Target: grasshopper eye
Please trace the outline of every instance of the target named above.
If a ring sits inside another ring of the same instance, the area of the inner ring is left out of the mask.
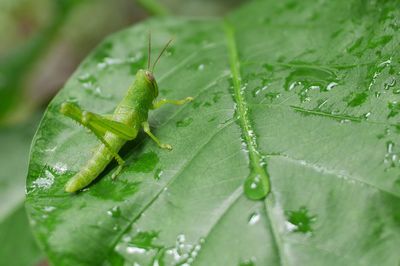
[[[147,79],[152,83],[155,81],[154,75],[149,71],[146,71],[145,74]]]
[[[151,84],[153,89],[154,89],[155,95],[158,96],[158,87],[155,79],[153,74],[149,71],[147,71],[146,70],[145,75],[147,79]]]

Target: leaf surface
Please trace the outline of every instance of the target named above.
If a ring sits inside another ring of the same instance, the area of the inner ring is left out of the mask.
[[[396,265],[400,260],[397,249],[400,243],[399,225],[400,165],[399,85],[395,82],[399,77],[399,10],[396,2],[354,1],[324,2],[256,1],[241,8],[224,19],[183,19],[171,18],[151,20],[111,36],[88,57],[50,105],[34,141],[27,184],[29,217],[34,221],[36,236],[55,265],[148,265],[156,262],[160,265],[352,265]],[[85,191],[72,195],[65,193],[63,188],[67,180],[86,163],[98,141],[93,136],[58,112],[61,103],[68,100],[77,102],[85,109],[99,113],[111,113],[123,96],[137,70],[146,66],[147,33],[150,29],[153,37],[153,51],[160,51],[167,40],[174,35],[174,44],[160,62],[155,73],[160,89],[160,97],[175,99],[194,96],[195,102],[181,107],[170,106],[151,112],[150,121],[154,132],[162,141],[173,145],[173,152],[159,150],[151,140],[143,135],[125,146],[121,154],[128,164],[115,182],[111,180],[114,163]],[[245,196],[242,183],[255,172],[264,181],[270,179],[271,191],[266,200],[254,201]]]

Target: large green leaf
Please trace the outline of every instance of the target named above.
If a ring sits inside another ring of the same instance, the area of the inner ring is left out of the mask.
[[[212,265],[398,265],[400,258],[397,249],[400,243],[400,166],[399,85],[395,82],[399,77],[399,6],[397,1],[259,1],[247,5],[223,20],[159,19],[151,20],[110,37],[87,58],[50,105],[34,141],[27,185],[29,211],[37,238],[55,265],[147,264],[170,265],[181,264]],[[100,113],[110,113],[123,96],[137,69],[146,67],[146,35],[150,28],[153,36],[154,51],[159,51],[170,37],[174,36],[174,45],[162,59],[156,70],[161,96],[175,99],[194,95],[195,102],[182,107],[169,106],[150,113],[150,119],[155,134],[162,140],[175,146],[172,152],[159,150],[154,143],[143,135],[126,146],[121,153],[128,164],[115,182],[111,180],[113,165],[93,184],[81,193],[70,195],[63,191],[66,181],[86,163],[98,141],[94,136],[58,113],[61,102],[68,100],[76,100],[83,108]],[[253,170],[263,177],[270,177],[272,191],[264,201],[250,201],[243,193],[243,183]]]

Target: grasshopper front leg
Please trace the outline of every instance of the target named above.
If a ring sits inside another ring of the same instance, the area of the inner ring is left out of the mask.
[[[158,138],[153,135],[150,129],[149,123],[146,121],[142,123],[142,126],[144,131],[159,147],[163,149],[172,150],[172,146],[168,144],[164,144],[160,142]]]

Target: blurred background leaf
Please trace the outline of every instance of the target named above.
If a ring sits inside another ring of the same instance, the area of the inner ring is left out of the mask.
[[[30,230],[24,207],[25,182],[25,178],[28,166],[28,157],[30,142],[40,117],[42,113],[36,113],[30,121],[17,126],[7,127],[3,127],[0,131],[1,148],[0,151],[0,226],[0,241],[1,245],[0,252],[0,265],[32,265],[39,261],[42,257],[41,253],[35,242]],[[15,255],[18,251],[18,256]]]
[[[150,15],[164,15],[169,13],[173,14],[197,16],[215,16],[223,14],[244,0],[229,1],[225,0],[213,1],[207,0],[203,1],[193,0],[184,1],[180,0],[164,0],[162,6],[154,0],[140,0],[136,2],[132,0],[116,0],[111,4],[106,0],[60,0],[56,1],[46,0],[0,0],[0,35],[3,39],[0,44],[0,123],[15,123],[29,116],[30,112],[41,105],[45,105],[60,88],[76,67],[92,48],[107,35],[143,19]]]

